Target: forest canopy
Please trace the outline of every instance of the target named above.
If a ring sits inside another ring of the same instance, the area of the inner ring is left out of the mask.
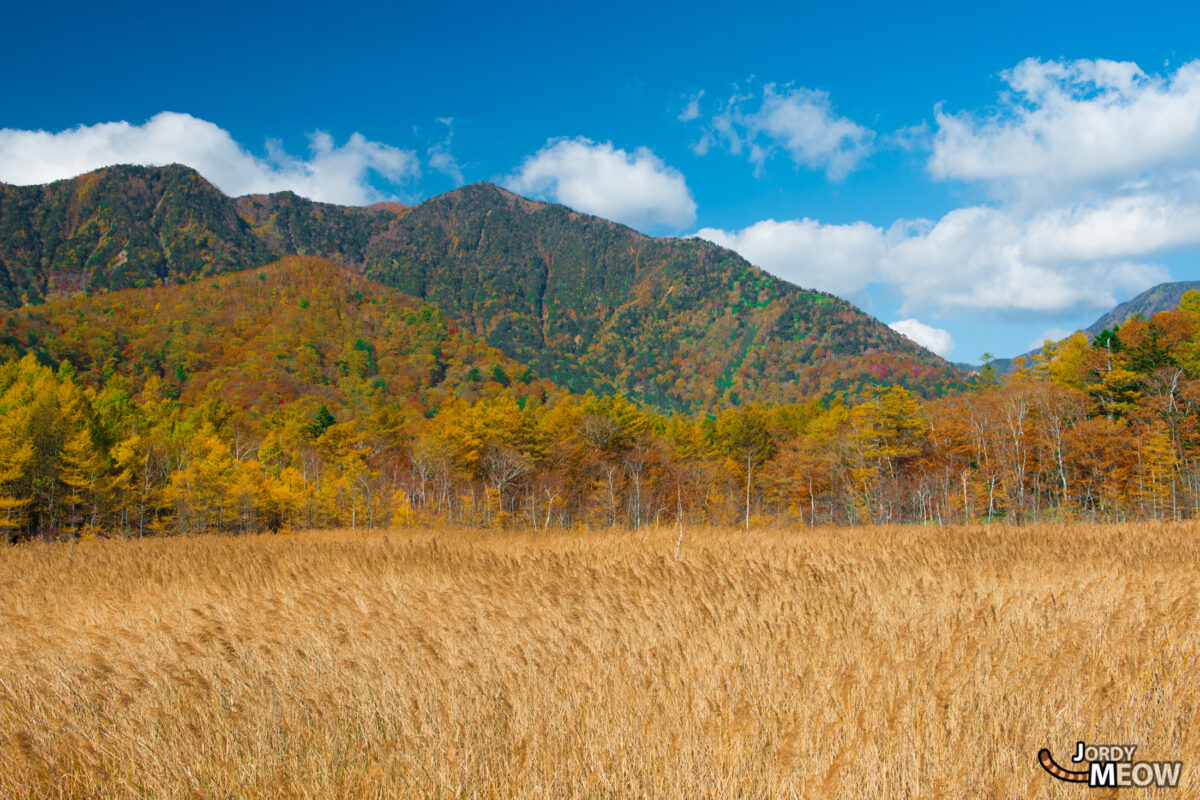
[[[716,523],[817,524],[1171,518],[1200,516],[1197,410],[1200,399],[1200,293],[1189,293],[1177,309],[1133,320],[1090,341],[1082,333],[1047,348],[1001,381],[984,371],[965,392],[927,400],[901,385],[870,386],[841,397],[786,403],[741,403],[707,413],[668,413],[617,395],[567,392],[492,347],[433,307],[317,258],[293,257],[268,267],[178,286],[131,290],[5,312],[0,328],[0,520],[7,540],[48,537],[434,524],[547,527]]]

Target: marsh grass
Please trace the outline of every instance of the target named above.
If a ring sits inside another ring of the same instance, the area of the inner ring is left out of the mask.
[[[1081,788],[1053,782],[1035,763],[1037,749],[1046,745],[1066,764],[1076,741],[1140,744],[1138,758],[1183,758],[1183,784],[1170,797],[1200,796],[1199,525],[1059,527],[871,528],[777,531],[691,530],[676,562],[674,531],[543,534],[448,530],[411,533],[316,532],[284,536],[206,537],[23,545],[0,550],[0,797],[623,798],[773,797],[852,798],[1077,797]]]

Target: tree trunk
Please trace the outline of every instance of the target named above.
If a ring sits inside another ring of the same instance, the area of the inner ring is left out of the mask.
[[[751,480],[752,460],[753,456],[748,456],[747,461],[747,474],[746,497],[746,506],[745,525],[746,531],[748,534],[750,523]]]

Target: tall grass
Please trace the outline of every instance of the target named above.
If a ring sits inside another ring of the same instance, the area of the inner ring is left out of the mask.
[[[1145,525],[1116,527],[866,528],[801,531],[688,531],[678,562],[671,531],[540,535],[452,531],[187,538],[25,545],[0,549],[0,797],[629,798],[767,797],[856,798],[1078,797],[1083,788],[1056,783],[1036,765],[1037,748],[1048,746],[1066,764],[1076,741],[1140,744],[1138,756],[1185,759],[1182,788],[1162,796],[1200,796],[1200,631],[1200,525]]]

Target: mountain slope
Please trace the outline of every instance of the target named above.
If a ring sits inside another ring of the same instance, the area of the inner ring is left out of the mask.
[[[1163,283],[1150,288],[1128,301],[1119,304],[1082,330],[1091,339],[1098,335],[1106,329],[1116,329],[1137,314],[1148,319],[1160,312],[1175,309],[1186,292],[1193,290],[1200,291],[1200,281],[1184,281]],[[1040,347],[1012,359],[995,359],[990,363],[997,374],[1004,375],[1014,371],[1016,358],[1024,358],[1027,364],[1031,357],[1043,352]]]
[[[1092,338],[1107,328],[1112,329],[1124,323],[1137,313],[1148,319],[1158,312],[1175,308],[1187,291],[1200,290],[1200,281],[1185,281],[1159,284],[1143,292],[1130,300],[1118,305],[1083,330]]]
[[[241,218],[250,225],[253,232],[273,254],[316,255],[361,270],[369,242],[387,229],[388,225],[409,212],[409,207],[396,203],[383,203],[362,207],[346,207],[312,201],[288,191],[273,194],[240,196],[233,201]]]
[[[625,392],[665,408],[705,408],[752,399],[779,401],[846,391],[867,382],[884,381],[907,384],[927,393],[959,376],[951,366],[837,297],[802,289],[763,272],[729,250],[698,239],[650,238],[623,226],[558,205],[532,202],[488,184],[477,184],[428,200],[397,221],[367,247],[367,276],[433,302],[510,355],[568,388]]]
[[[11,307],[87,291],[100,291],[174,282],[227,271],[259,266],[291,253],[326,255],[350,265],[361,264],[364,245],[402,212],[404,207],[378,206],[354,209],[308,201],[290,193],[230,199],[189,168],[176,165],[164,167],[115,166],[42,186],[0,186],[0,306]]]
[[[934,395],[963,380],[957,369],[837,297],[804,290],[757,269],[731,251],[697,239],[652,238],[615,223],[555,205],[529,201],[488,184],[470,185],[410,208],[391,203],[354,209],[312,202],[288,193],[227,198],[191,169],[176,167],[115,167],[40,187],[0,186],[0,304],[11,307],[65,296],[147,285],[177,283],[217,273],[259,266],[291,252],[327,257],[434,305],[507,354],[566,388],[624,393],[666,409],[710,409],[751,400],[780,401],[851,393],[867,383],[897,383]]]
[[[260,268],[177,285],[128,290],[61,300],[0,313],[0,361],[35,353],[44,364],[69,364],[87,384],[97,386],[117,375],[137,393],[150,381],[156,381],[162,394],[190,405],[202,403],[206,393],[216,391],[233,406],[261,419],[295,402],[324,403],[334,410],[350,406],[363,410],[383,403],[420,415],[440,407],[450,396],[470,400],[508,385],[522,393],[542,395],[555,388],[458,325],[436,309],[324,259],[295,256]]]

